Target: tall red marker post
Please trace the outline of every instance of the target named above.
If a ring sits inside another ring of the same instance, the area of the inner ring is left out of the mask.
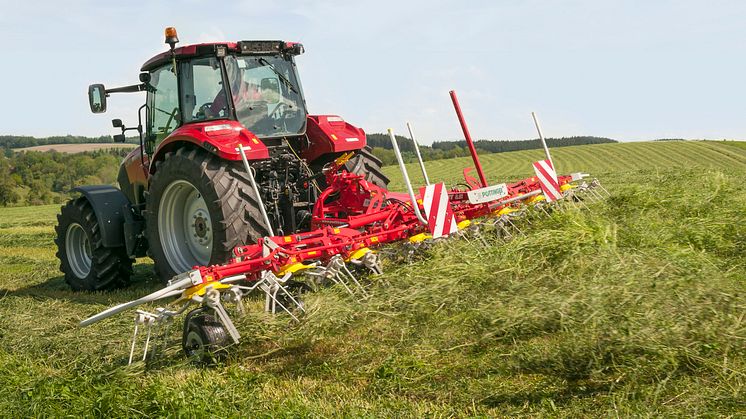
[[[480,179],[483,188],[487,186],[487,182],[485,177],[474,145],[460,108],[460,106],[455,91],[451,90],[449,93],[451,98],[457,115],[465,137],[466,142],[469,148],[472,158]]]

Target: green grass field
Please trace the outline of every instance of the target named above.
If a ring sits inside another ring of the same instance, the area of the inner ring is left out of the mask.
[[[53,242],[56,206],[0,209],[0,409],[6,417],[152,416],[279,417],[315,416],[440,417],[531,415],[536,416],[744,416],[746,405],[746,150],[726,143],[662,142],[567,147],[552,152],[560,172],[583,171],[598,176],[613,196],[585,211],[569,209],[525,226],[525,234],[505,243],[486,235],[487,247],[477,241],[455,240],[439,244],[411,263],[387,263],[383,277],[367,279],[373,297],[362,303],[354,302],[338,289],[328,288],[307,298],[308,315],[296,326],[285,317],[262,314],[257,300],[250,314],[238,321],[244,339],[224,363],[210,369],[188,365],[174,344],[158,365],[126,364],[133,319],[129,313],[80,330],[78,321],[115,304],[130,300],[157,289],[148,260],[139,261],[133,286],[113,293],[74,293],[68,290],[58,271]],[[542,157],[540,150],[482,156],[490,180],[503,181],[531,174],[530,162]],[[430,178],[456,183],[469,158],[429,162]],[[400,188],[397,167],[385,168]]]

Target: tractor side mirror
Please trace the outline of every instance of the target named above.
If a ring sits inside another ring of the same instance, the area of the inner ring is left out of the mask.
[[[115,128],[120,128],[124,127],[121,119],[112,119],[112,126]]]
[[[123,143],[126,141],[126,138],[124,134],[116,134],[118,135],[114,135],[113,138],[114,142]]]
[[[107,96],[105,88],[103,84],[91,84],[88,90],[89,102],[90,108],[93,113],[102,113],[106,111],[106,96]]]

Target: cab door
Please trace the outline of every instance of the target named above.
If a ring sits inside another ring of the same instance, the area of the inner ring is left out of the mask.
[[[178,88],[177,78],[171,63],[151,72],[151,78],[147,95],[147,108],[148,112],[146,128],[146,151],[148,155],[152,155],[154,149],[176,128],[182,124],[182,118],[179,111]]]

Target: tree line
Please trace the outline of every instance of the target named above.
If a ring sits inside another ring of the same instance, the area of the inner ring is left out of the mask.
[[[424,161],[470,156],[466,141],[460,141],[436,141],[430,146],[420,146],[420,152]],[[529,140],[475,140],[475,147],[479,153],[496,153],[543,148],[538,138]],[[397,164],[389,136],[385,134],[373,133],[375,134],[367,134],[368,145],[373,148],[373,154],[383,161],[384,165]],[[545,139],[550,148],[568,146],[609,143],[614,143],[618,141],[609,138],[586,136],[577,136],[573,137],[553,138]],[[410,138],[395,136],[405,162],[411,162],[416,160],[414,143]]]
[[[92,184],[115,184],[120,162],[130,150],[118,149],[108,149],[72,154],[60,153],[55,151],[41,152],[19,152],[0,155],[0,205],[5,206],[13,204],[20,205],[37,205],[63,202],[69,198],[71,189],[77,186]]]
[[[68,135],[64,136],[53,136],[40,138],[29,136],[0,135],[0,148],[11,149],[46,145],[65,144],[103,143],[113,143],[114,141],[112,136],[89,137]],[[139,139],[137,137],[127,138],[127,143],[138,143]]]

